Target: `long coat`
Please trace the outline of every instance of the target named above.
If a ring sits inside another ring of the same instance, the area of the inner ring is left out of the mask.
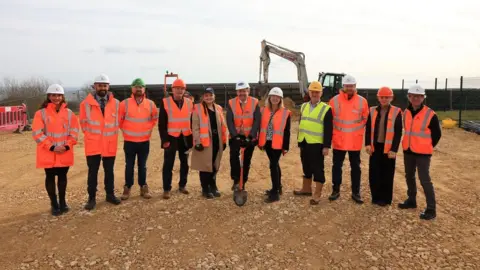
[[[210,120],[208,121],[209,131],[210,147],[205,147],[203,151],[197,151],[194,147],[193,149],[191,161],[191,169],[199,171],[208,172],[213,172],[212,159],[213,151],[212,144],[213,146],[212,133],[210,123]],[[217,106],[215,110],[216,115],[217,127],[218,132],[217,133],[219,143],[220,143],[214,164],[217,172],[220,167],[221,160],[223,152],[223,139],[221,129],[222,131],[222,126],[226,126],[224,120],[220,106]],[[199,117],[197,113],[192,113],[192,129],[194,144],[200,141],[200,121]],[[201,103],[194,106],[202,107]]]

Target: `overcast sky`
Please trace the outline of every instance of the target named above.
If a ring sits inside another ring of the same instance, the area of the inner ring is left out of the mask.
[[[460,76],[480,76],[480,4],[478,0],[436,1],[425,0],[383,1],[378,0],[350,1],[264,1],[258,0],[224,1],[195,0],[157,1],[106,1],[0,0],[0,34],[1,40],[0,61],[0,77],[13,76],[20,79],[32,76],[41,76],[61,82],[66,86],[81,86],[100,73],[106,73],[114,84],[128,84],[136,77],[143,77],[147,84],[162,83],[165,70],[177,72],[189,83],[232,82],[239,80],[258,81],[260,46],[262,39],[305,54],[309,81],[317,79],[319,71],[344,72],[356,76],[359,87],[376,87],[384,85],[400,88],[402,77],[410,81],[431,81],[434,77],[456,79]],[[270,82],[292,82],[297,80],[295,65],[272,55]]]

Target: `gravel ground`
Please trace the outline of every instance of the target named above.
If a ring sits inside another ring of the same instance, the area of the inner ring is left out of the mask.
[[[432,160],[431,172],[437,196],[438,207],[437,220],[424,222],[418,218],[419,212],[426,206],[420,183],[418,195],[419,208],[415,210],[399,210],[395,205],[406,197],[403,163],[403,155],[399,155],[395,180],[394,205],[384,208],[371,205],[368,184],[368,157],[362,153],[362,195],[366,203],[358,206],[350,199],[349,168],[345,165],[342,195],[338,201],[328,202],[327,197],[331,191],[331,156],[326,161],[327,184],[324,189],[323,202],[313,207],[308,204],[308,198],[300,198],[292,196],[292,190],[301,184],[301,167],[298,149],[294,141],[297,128],[294,124],[291,152],[281,158],[284,192],[280,202],[265,205],[263,193],[270,185],[267,156],[255,149],[250,180],[246,187],[249,192],[248,203],[243,207],[237,207],[232,200],[231,181],[229,177],[228,148],[217,180],[223,197],[207,201],[200,196],[198,173],[191,171],[189,177],[190,196],[175,192],[169,201],[162,200],[161,170],[163,155],[157,133],[153,135],[148,163],[147,180],[155,197],[147,201],[139,196],[139,188],[135,186],[132,198],[118,206],[105,203],[102,180],[97,197],[97,209],[91,212],[83,211],[83,205],[87,198],[86,189],[87,168],[81,141],[76,148],[76,163],[69,173],[67,200],[72,209],[68,214],[53,218],[49,213],[48,197],[44,188],[44,171],[35,168],[35,145],[29,134],[0,134],[0,232],[2,243],[0,247],[0,269],[480,269],[480,215],[478,209],[479,201],[480,157],[479,136],[458,129],[446,130]],[[120,142],[116,166],[116,189],[119,196],[123,184],[124,156]],[[174,188],[178,179],[179,161],[174,168]]]

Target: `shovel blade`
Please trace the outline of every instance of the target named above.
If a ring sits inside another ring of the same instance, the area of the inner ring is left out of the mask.
[[[234,191],[233,198],[234,201],[237,206],[243,206],[247,201],[248,194],[247,191],[243,190],[237,190],[239,191]]]

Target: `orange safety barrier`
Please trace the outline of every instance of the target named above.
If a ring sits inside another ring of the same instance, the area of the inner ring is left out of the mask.
[[[0,131],[16,131],[14,130],[22,131],[28,125],[27,112],[27,108],[25,104],[20,105],[22,106],[0,106]]]

